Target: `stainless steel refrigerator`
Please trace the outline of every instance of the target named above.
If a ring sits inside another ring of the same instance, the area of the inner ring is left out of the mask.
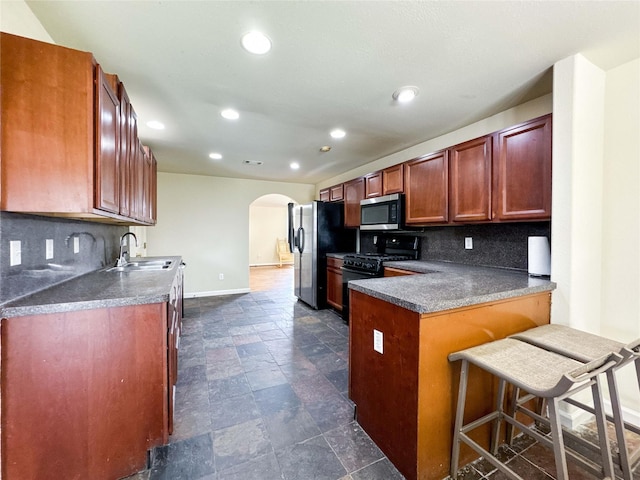
[[[351,253],[356,251],[356,229],[344,229],[344,207],[342,203],[332,203],[316,201],[309,204],[303,205],[289,204],[289,242],[291,250],[294,254],[294,294],[301,300],[316,309],[326,308],[326,272],[327,264],[326,253]]]

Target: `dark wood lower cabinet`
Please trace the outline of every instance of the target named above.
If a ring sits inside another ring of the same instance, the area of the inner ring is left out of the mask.
[[[357,421],[367,433],[408,480],[438,480],[448,476],[460,365],[448,362],[450,353],[501,338],[523,330],[550,322],[550,292],[541,293],[430,314],[420,314],[350,289],[349,396],[357,406]],[[490,375],[472,369],[467,399],[466,419],[478,418],[494,409],[493,400],[497,385]],[[383,355],[373,349],[374,328],[383,334]],[[461,451],[460,464],[464,465],[478,456],[466,445]],[[488,427],[473,438],[487,449],[490,433]]]
[[[343,290],[342,279],[342,272],[341,268],[343,264],[343,260],[338,258],[331,257],[327,257],[327,303],[336,310],[340,312],[342,311]]]
[[[173,391],[177,378],[177,356],[181,319],[181,271],[170,293],[170,302],[77,311],[1,319],[1,401],[2,429],[1,434],[2,478],[23,480],[72,479],[112,480],[127,476],[146,468],[148,450],[166,443],[173,427]]]

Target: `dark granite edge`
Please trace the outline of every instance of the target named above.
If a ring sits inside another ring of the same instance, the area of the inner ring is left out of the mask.
[[[392,295],[389,295],[354,282],[349,282],[349,288],[392,304],[420,314],[427,313],[432,313],[497,301],[512,298],[554,290],[557,285],[553,282],[549,282],[549,284],[503,291],[493,293],[467,297],[451,300],[438,301],[426,303],[417,303],[404,300]]]
[[[158,303],[166,303],[169,299],[169,293],[162,295],[156,295],[141,297],[125,297],[113,299],[72,302],[27,306],[11,307],[7,307],[0,309],[0,315],[4,318],[9,318],[36,315],[59,313],[64,313],[74,311],[127,306],[131,306]]]
[[[15,299],[0,306],[0,318],[13,318],[25,316],[125,306],[130,306],[168,302],[171,286],[183,260],[181,256],[168,256],[166,257],[144,257],[148,259],[161,258],[173,259],[174,263],[171,268],[165,271],[138,272],[121,274],[121,272],[105,272],[106,268],[101,268],[64,281],[29,295]],[[85,298],[74,290],[73,282],[84,281],[91,281],[92,276],[98,276],[103,287],[99,293],[94,293],[90,299]],[[132,293],[112,296],[107,292],[109,285],[117,285],[125,282]],[[138,281],[143,285],[150,280],[155,280],[157,286],[141,295],[135,293],[135,286]],[[43,300],[43,296],[50,297]]]

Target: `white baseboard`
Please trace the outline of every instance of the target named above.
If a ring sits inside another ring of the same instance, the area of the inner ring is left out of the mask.
[[[624,421],[637,427],[640,428],[640,411],[634,410],[628,407],[622,406],[622,414]],[[605,398],[604,401],[605,410],[608,415],[612,413],[611,405],[609,400]]]
[[[251,267],[273,266],[277,266],[281,265],[277,262],[273,263],[255,263],[248,265]],[[282,262],[282,265],[293,265],[293,262]]]
[[[184,298],[192,298],[203,297],[216,296],[247,293],[251,293],[249,288],[240,288],[242,289],[222,290],[213,291],[195,292],[184,293]]]
[[[560,412],[561,422],[563,426],[569,429],[574,430],[578,427],[592,420],[593,416],[589,413],[579,408],[572,408],[570,412],[562,408]],[[622,413],[624,420],[628,423],[640,428],[640,412],[623,406],[622,409]],[[611,403],[607,398],[604,398],[604,405],[606,413],[610,415],[612,414]]]

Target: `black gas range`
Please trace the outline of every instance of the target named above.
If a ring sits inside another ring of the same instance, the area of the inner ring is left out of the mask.
[[[410,260],[415,260],[419,258],[419,238],[414,236],[387,236],[379,239],[376,245],[379,251],[373,252],[348,254],[344,256],[343,261],[342,273],[343,283],[343,295],[342,316],[348,323],[349,315],[349,295],[348,282],[354,280],[358,280],[382,277],[384,272],[384,262]]]

